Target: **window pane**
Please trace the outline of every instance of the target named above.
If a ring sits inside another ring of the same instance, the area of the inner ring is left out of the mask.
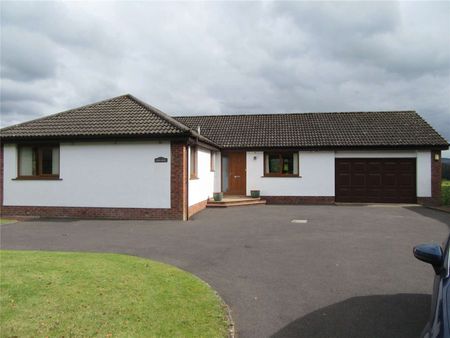
[[[296,175],[300,174],[299,173],[299,155],[298,153],[294,153],[293,156],[294,156],[293,159],[294,160],[293,167],[294,165],[293,172]]]
[[[264,166],[264,172],[267,174],[294,175],[298,175],[299,173],[298,167],[299,161],[298,153],[287,153],[282,152],[278,153],[266,153],[264,159],[265,157]]]
[[[41,158],[42,164],[42,170],[41,174],[47,175],[51,175],[52,174],[53,164],[52,160],[53,156],[53,153],[52,148],[43,148],[42,147],[41,152],[42,160]]]
[[[216,156],[216,152],[212,151],[210,153],[211,158],[210,156],[210,169],[211,171],[215,171]]]
[[[271,154],[267,157],[269,157],[269,162],[268,160],[269,166],[269,173],[280,173],[281,171],[281,166],[280,159],[279,155],[273,155]]]
[[[191,147],[190,150],[190,176],[192,177],[196,177],[197,175],[197,151],[196,147]]]
[[[20,170],[19,172],[19,176],[30,176],[35,175],[35,173],[33,169],[35,166],[33,165],[34,161],[33,151],[32,147],[21,147],[19,150],[19,166]]]
[[[228,157],[226,156],[222,156],[222,188],[223,192],[228,192]]]
[[[283,154],[282,156],[283,162],[282,173],[285,174],[293,174],[293,154]]]
[[[59,149],[58,147],[54,147],[53,149],[52,147],[52,174],[55,175],[59,175]]]

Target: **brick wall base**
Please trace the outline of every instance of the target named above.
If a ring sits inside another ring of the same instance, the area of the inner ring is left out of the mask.
[[[203,201],[202,201],[191,206],[189,206],[188,211],[188,216],[189,218],[195,214],[201,211],[206,208],[207,200]]]
[[[86,207],[49,207],[27,206],[3,206],[1,210],[1,216],[24,216],[51,217],[82,218],[87,219],[91,218],[116,219],[158,219],[163,220],[168,219],[175,220],[179,220],[183,219],[183,215],[178,210],[172,209],[134,208],[108,208]]]
[[[439,199],[432,197],[417,197],[417,203],[422,205],[431,206],[437,206],[441,204],[440,199]]]
[[[261,196],[261,198],[267,201],[267,204],[332,204],[336,201],[334,196]]]

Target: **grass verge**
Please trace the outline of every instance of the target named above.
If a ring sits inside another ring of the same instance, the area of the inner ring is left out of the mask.
[[[226,337],[228,325],[225,306],[217,295],[208,285],[192,275],[174,267],[149,260],[131,256],[112,254],[71,253],[32,251],[0,251],[0,322],[1,336],[70,336],[137,337],[141,336],[176,337]]]
[[[0,218],[0,224],[6,224],[18,222],[14,219],[2,218]]]
[[[450,205],[450,180],[447,180],[443,179],[441,185],[441,189],[442,203],[445,205]]]

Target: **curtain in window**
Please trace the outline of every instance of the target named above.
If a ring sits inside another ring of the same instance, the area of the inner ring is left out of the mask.
[[[293,153],[287,153],[281,152],[279,153],[271,153],[265,154],[264,168],[264,172],[267,174],[292,175],[299,175],[299,156],[297,152]]]
[[[58,147],[54,147],[53,149],[52,147],[52,174],[54,175],[58,175],[59,173],[59,149]]]
[[[19,175],[22,176],[30,176],[35,175],[35,173],[33,169],[35,167],[33,164],[34,160],[34,156],[33,149],[30,147],[21,147],[19,153],[19,169],[20,167]]]
[[[298,175],[299,173],[299,155],[298,153],[294,153],[293,156],[293,173],[294,175]]]

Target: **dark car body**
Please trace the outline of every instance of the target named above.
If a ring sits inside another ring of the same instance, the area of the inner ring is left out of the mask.
[[[414,254],[416,258],[432,265],[434,269],[435,273],[431,306],[431,312],[430,317],[420,337],[428,338],[435,337],[446,338],[450,338],[450,290],[449,263],[450,237],[449,235],[443,249],[439,245],[433,244],[424,244],[414,247]]]

